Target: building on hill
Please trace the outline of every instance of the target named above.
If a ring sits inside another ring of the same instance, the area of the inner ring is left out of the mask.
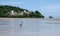
[[[7,16],[17,15],[17,11],[16,13],[14,10],[11,10],[11,11],[4,14]]]
[[[24,12],[18,12],[17,15],[23,15]]]
[[[12,10],[10,14],[13,15],[17,15],[17,12],[16,12]]]
[[[25,12],[28,16],[30,12],[26,10],[24,10],[24,14]]]
[[[11,10],[11,11],[6,13],[6,15],[11,16],[15,15],[13,16],[23,15],[24,13],[28,15],[29,15],[30,12],[25,10],[23,11],[17,12],[13,10]]]
[[[16,12],[12,10],[10,14],[13,15],[23,15],[24,12]]]

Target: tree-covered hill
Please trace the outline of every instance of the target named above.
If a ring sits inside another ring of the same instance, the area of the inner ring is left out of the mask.
[[[24,9],[17,7],[13,6],[9,6],[5,5],[5,6],[0,5],[0,15],[2,13],[6,13],[12,10],[17,11],[17,12],[25,10],[26,9]]]
[[[20,18],[44,18],[44,16],[38,11],[32,12],[34,11],[28,11],[28,10],[20,8],[15,6],[11,6],[5,5],[6,6],[0,5],[0,17],[7,17]],[[12,10],[13,10],[18,14],[14,15],[10,15],[6,13],[8,13]],[[23,12],[23,15],[17,15],[21,12]],[[26,10],[26,12],[29,12],[29,14],[25,13],[24,10]]]

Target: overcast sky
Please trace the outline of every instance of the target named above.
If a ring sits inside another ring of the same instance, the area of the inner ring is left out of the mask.
[[[31,11],[33,11],[37,10],[41,12],[45,17],[53,16],[55,18],[60,18],[60,0],[0,0],[0,5],[7,5],[16,6],[22,8],[27,9]]]

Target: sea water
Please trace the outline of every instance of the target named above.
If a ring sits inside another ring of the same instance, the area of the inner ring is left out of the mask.
[[[0,36],[60,36],[60,19],[46,19],[34,18],[36,19],[32,18],[10,18],[8,19],[0,19]],[[24,22],[22,24],[22,26],[18,26],[22,23],[20,22]]]

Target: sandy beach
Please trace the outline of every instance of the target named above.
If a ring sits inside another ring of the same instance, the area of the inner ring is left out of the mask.
[[[35,18],[0,18],[0,36],[60,36],[60,20],[56,19],[49,19]],[[19,26],[22,20],[23,22],[23,26],[21,27]]]

